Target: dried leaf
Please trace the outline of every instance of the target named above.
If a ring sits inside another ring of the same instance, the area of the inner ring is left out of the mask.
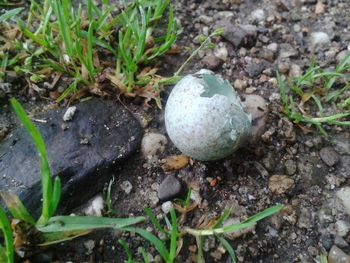
[[[144,87],[134,87],[134,91],[133,94],[128,94],[130,97],[130,95],[142,97],[146,98],[144,103],[145,107],[152,107],[148,104],[151,100],[155,100],[157,105],[160,109],[162,108],[160,100],[160,96],[159,94],[160,92],[157,84],[152,81],[149,84]]]
[[[19,32],[20,32],[18,28],[16,27],[17,28],[12,28],[3,32],[3,34],[7,39],[8,40],[10,41],[15,40]]]
[[[315,14],[321,14],[325,12],[325,5],[321,2],[323,1],[318,1],[315,7]]]
[[[83,63],[81,66],[81,76],[83,80],[88,80],[89,78],[88,70],[87,69],[85,65]]]
[[[313,132],[313,130],[309,127],[299,124],[296,124],[302,131],[304,134],[308,134]]]
[[[95,49],[94,51],[93,54],[93,63],[96,68],[100,68],[101,66],[100,60],[99,58],[98,53]]]
[[[155,75],[158,70],[158,68],[155,68],[148,67],[144,68],[138,75],[137,78],[138,78],[146,76],[155,76]]]
[[[174,171],[179,170],[188,165],[189,161],[189,159],[187,156],[183,155],[174,155],[176,156],[171,156],[165,159],[165,163],[162,165],[162,169],[167,172],[170,171]]]
[[[106,73],[105,75],[107,79],[111,81],[111,83],[115,85],[121,92],[122,93],[126,93],[127,89],[127,88],[123,83],[118,77],[111,73]]]
[[[179,219],[179,223],[182,223],[186,221],[187,214],[192,211],[198,207],[198,204],[196,203],[192,203],[189,207],[185,208],[175,203],[173,203],[174,209],[180,213],[181,215]]]
[[[301,100],[303,104],[309,100],[310,100],[311,96],[312,98],[313,93],[305,93],[302,95],[302,99]]]
[[[182,51],[178,46],[174,45],[173,45],[170,50],[168,50],[166,54],[171,55],[176,55],[181,53]]]
[[[51,84],[51,88],[54,89],[57,83],[58,82],[62,75],[62,73],[57,73],[53,79],[53,80]]]

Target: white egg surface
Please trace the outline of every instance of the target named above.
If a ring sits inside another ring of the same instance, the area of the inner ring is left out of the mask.
[[[231,85],[227,81],[215,76],[210,70],[202,70],[194,74],[186,76],[177,83],[173,89],[167,101],[165,111],[165,121],[166,129],[170,139],[179,150],[186,155],[199,160],[215,160],[223,158],[231,154],[245,143],[251,132],[251,116],[245,113],[240,99]]]

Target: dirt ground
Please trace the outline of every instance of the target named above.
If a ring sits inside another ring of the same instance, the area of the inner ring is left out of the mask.
[[[181,49],[198,46],[194,38],[201,34],[207,34],[219,25],[234,28],[239,24],[255,26],[255,38],[237,44],[240,34],[233,39],[221,37],[215,39],[216,48],[212,51],[203,51],[185,71],[191,74],[202,68],[209,68],[229,81],[236,89],[243,100],[247,94],[257,94],[266,100],[269,111],[264,117],[258,139],[227,158],[212,162],[202,162],[191,159],[187,166],[174,172],[165,172],[161,165],[168,156],[181,154],[168,138],[159,145],[155,145],[156,153],[147,156],[141,151],[127,163],[121,174],[116,174],[112,189],[112,206],[117,216],[144,215],[143,208],[148,205],[156,215],[162,217],[164,206],[157,196],[157,192],[164,178],[172,173],[182,184],[182,197],[186,196],[186,189],[192,188],[192,201],[198,202],[198,207],[188,214],[185,225],[195,227],[204,218],[212,218],[219,215],[228,207],[234,207],[230,220],[241,220],[275,204],[285,204],[282,212],[257,224],[254,230],[247,233],[230,237],[238,262],[311,262],[317,262],[319,255],[326,254],[335,246],[350,256],[350,215],[339,196],[339,192],[349,193],[350,180],[350,132],[348,128],[325,127],[331,139],[324,139],[317,130],[305,135],[300,128],[286,119],[280,111],[280,96],[275,73],[277,69],[285,78],[300,76],[307,68],[313,59],[323,67],[332,69],[350,48],[350,2],[346,0],[327,0],[323,1],[309,0],[188,0],[181,0],[174,3],[178,22],[183,30],[177,43]],[[100,231],[78,240],[56,246],[33,258],[31,262],[123,262],[125,256],[117,241],[121,237],[128,241],[133,252],[137,255],[139,246],[145,246],[144,241],[138,237],[107,231]],[[126,100],[125,104],[143,123],[146,134],[166,135],[164,120],[164,109],[145,108],[141,102]],[[204,246],[206,262],[231,262],[214,239],[207,239]],[[184,60],[188,54],[164,57],[163,72],[173,72]],[[195,239],[186,239],[177,262],[192,262]],[[164,107],[171,88],[161,94]],[[154,249],[147,248],[155,262],[159,262]],[[157,233],[149,222],[145,227]],[[322,35],[312,34],[323,31]]]

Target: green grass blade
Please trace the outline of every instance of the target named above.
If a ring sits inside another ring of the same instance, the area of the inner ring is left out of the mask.
[[[109,6],[107,10],[102,14],[99,17],[96,23],[96,30],[99,30],[105,26],[107,19],[111,12],[115,7],[113,6]]]
[[[319,98],[318,98],[314,95],[311,96],[311,97],[315,102],[316,106],[317,106],[321,116],[323,115],[323,107],[321,102]]]
[[[340,73],[344,72],[344,69],[346,69],[347,65],[350,64],[350,51],[345,57],[339,64],[336,68],[336,72]]]
[[[170,5],[169,10],[169,19],[167,31],[167,34],[165,38],[165,43],[164,43],[157,49],[155,53],[148,58],[148,60],[151,60],[157,57],[162,55],[168,51],[174,43],[176,41],[177,35],[177,27],[176,22],[174,18],[173,11],[173,9]]]
[[[173,27],[176,27],[176,22],[174,18],[174,14],[172,6],[170,4],[169,8],[168,25],[167,30],[166,41],[168,41],[172,38],[170,37],[174,34],[174,30],[176,33],[176,28]]]
[[[328,102],[329,102],[333,100],[337,100],[341,94],[342,94],[347,90],[350,88],[350,82],[348,82],[343,88],[335,90],[331,92],[327,95],[325,99],[327,103]]]
[[[141,236],[153,245],[165,262],[168,262],[169,258],[169,253],[165,246],[163,242],[151,233],[145,230],[140,228],[133,227],[131,228],[126,228],[122,229],[124,230],[135,233]]]
[[[175,260],[177,247],[178,230],[176,214],[174,209],[172,208],[171,207],[170,212],[172,225],[171,226],[171,233],[170,244],[169,259],[167,262],[171,263]]]
[[[162,228],[159,222],[155,216],[152,212],[150,208],[146,207],[144,210],[150,219],[153,225],[158,231],[162,232],[162,233],[167,235],[168,233],[163,229],[165,228]]]
[[[53,6],[53,8],[57,17],[61,36],[62,36],[65,48],[69,57],[73,57],[73,42],[71,36],[71,32],[68,18],[69,14],[69,7],[68,0],[62,0],[64,1],[56,0],[52,0]]]
[[[56,71],[63,73],[65,73],[67,70],[62,66],[54,61],[50,59],[43,59],[42,61],[42,65],[37,66],[40,68],[43,68],[50,67]]]
[[[14,249],[12,232],[11,228],[10,223],[2,207],[0,205],[0,228],[3,233],[5,242],[6,254],[7,262],[9,263],[13,263],[14,261]]]
[[[61,182],[59,177],[56,177],[54,181],[52,200],[52,211],[56,211],[57,208],[61,197]]]
[[[52,182],[51,173],[46,152],[45,145],[40,133],[36,128],[31,122],[19,102],[15,99],[10,99],[12,107],[18,118],[20,120],[24,127],[31,137],[36,147],[39,154],[40,161],[41,179],[43,199],[42,216],[46,222],[51,216],[55,212],[51,210],[52,194]]]
[[[0,23],[2,23],[12,18],[13,18],[19,14],[24,8],[22,7],[18,8],[16,8],[8,11],[4,13],[4,14],[0,16]]]
[[[21,201],[18,197],[18,196],[10,192],[8,192],[0,191],[0,195],[1,197],[4,201],[6,205],[13,217],[13,218],[18,219],[27,223],[31,225],[35,225],[35,222],[33,218],[27,210]]]
[[[248,218],[247,220],[243,221],[243,223],[253,222],[255,223],[278,212],[283,208],[283,205],[275,205],[260,212]]]
[[[119,32],[119,37],[118,54],[120,54],[126,64],[127,68],[131,68],[131,66],[132,62],[130,58],[126,52],[124,42],[128,42],[124,40],[124,38],[122,32]]]
[[[288,100],[286,92],[286,88],[284,83],[278,71],[277,70],[276,74],[278,85],[278,86],[280,90],[282,103],[283,103],[285,111],[286,114],[289,115],[290,111],[288,104]]]
[[[319,258],[320,263],[328,263],[327,256],[325,255],[320,255]]]
[[[6,52],[3,56],[1,63],[1,70],[6,70],[6,69],[8,65],[9,58],[9,54],[7,53]]]
[[[17,55],[10,59],[9,60],[7,64],[7,68],[9,66],[13,66],[14,65],[18,63],[16,62],[18,62],[20,58],[19,54],[17,54]]]
[[[45,47],[48,51],[54,55],[56,54],[51,50],[51,49],[47,41],[37,36],[31,32],[24,26],[23,21],[19,19],[18,21],[18,25],[23,34],[28,38],[32,40],[41,46]]]
[[[197,250],[198,248],[197,257],[197,263],[204,263],[203,248],[203,237],[199,236],[196,236]]]
[[[234,250],[227,240],[222,237],[218,237],[219,242],[222,244],[230,256],[231,258],[232,263],[236,263],[236,258]]]
[[[49,25],[51,16],[53,11],[52,6],[49,6],[49,7],[45,16],[43,23],[42,29],[43,35],[46,35],[47,30]]]
[[[111,192],[112,186],[114,182],[115,178],[113,177],[110,181],[108,185],[106,197],[106,201],[107,213],[111,213],[113,210],[112,211],[111,200]]]
[[[92,0],[88,0],[87,2],[88,10],[87,15],[88,13],[88,19],[90,23],[93,21],[93,5]]]
[[[38,246],[43,247],[68,241],[73,239],[79,237],[89,234],[93,230],[80,230],[76,231],[72,231],[56,232],[49,232],[41,233],[42,237],[43,237],[44,243],[39,244]]]
[[[164,219],[168,229],[171,230],[172,228],[172,224],[168,218],[169,217],[165,216]]]
[[[231,225],[220,228],[215,228],[199,230],[195,229],[187,228],[185,228],[185,232],[195,236],[206,236],[218,234],[229,233],[235,232],[245,228],[248,228],[254,226],[258,221],[263,219],[276,213],[282,209],[284,207],[281,205],[276,205],[254,215],[249,218],[241,223]]]
[[[133,260],[132,254],[129,248],[129,247],[125,241],[121,239],[119,239],[118,242],[120,244],[127,255],[127,263],[131,263],[135,262]]]
[[[94,24],[92,21],[89,25],[87,43],[87,67],[89,74],[90,78],[92,79],[94,78],[94,74],[93,55],[93,40],[94,28]]]
[[[106,228],[121,229],[144,221],[145,219],[144,217],[124,218],[112,218],[89,216],[57,216],[50,218],[47,225],[38,225],[37,227],[39,231],[47,233],[48,232],[55,232],[76,231],[80,231],[97,229]]]
[[[220,217],[215,224],[213,228],[223,227],[222,226],[223,224],[228,218],[231,214],[232,213],[232,209],[230,208],[231,209],[226,209]]]
[[[143,8],[139,6],[139,10],[141,18],[141,29],[137,45],[135,59],[134,58],[135,63],[138,63],[141,59],[144,52],[145,45],[146,39],[147,29],[147,25],[145,13]]]
[[[97,38],[93,37],[93,44],[96,45],[100,46],[100,47],[104,48],[114,54],[116,54],[116,52],[114,48],[113,48],[106,42]],[[88,32],[84,31],[81,31],[81,35],[85,38],[89,37],[88,36]]]
[[[81,79],[80,78],[76,78],[73,82],[74,83],[70,84],[68,88],[61,94],[59,98],[56,99],[56,102],[59,103],[69,94],[75,92],[77,90],[77,86],[81,81]]]
[[[148,254],[146,252],[144,248],[142,247],[141,246],[141,251],[142,257],[144,261],[144,263],[150,263]]]
[[[97,6],[93,3],[92,5],[93,13],[97,18],[98,19],[102,16],[102,12],[103,12],[105,7],[102,7],[102,10],[99,9],[98,6]],[[114,9],[116,8],[113,6],[108,6],[111,7]]]
[[[192,188],[189,188],[187,193],[186,198],[184,202],[184,209],[187,209],[188,208],[190,203],[191,197]]]
[[[5,247],[1,245],[0,246],[0,262],[8,262],[7,252]]]

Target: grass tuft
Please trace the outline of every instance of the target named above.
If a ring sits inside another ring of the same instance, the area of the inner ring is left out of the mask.
[[[32,139],[33,142],[38,151],[40,162],[40,169],[42,189],[43,201],[42,212],[41,216],[38,221],[38,224],[47,224],[49,220],[53,215],[58,205],[60,198],[60,192],[61,185],[59,177],[56,177],[53,182],[50,168],[46,151],[45,145],[40,133],[36,128],[31,122],[19,102],[15,99],[11,99],[11,104],[15,113]]]
[[[0,205],[0,230],[2,231],[4,238],[5,242],[5,246],[4,248],[1,244],[0,247],[0,258],[1,262],[13,263],[14,261],[14,250],[12,232],[9,220],[8,220],[6,215],[2,207]]]
[[[299,125],[315,126],[324,137],[329,136],[325,129],[325,125],[330,126],[339,126],[350,127],[350,98],[345,96],[347,91],[350,87],[349,77],[348,72],[350,68],[350,52],[336,67],[334,71],[326,71],[322,69],[314,63],[311,63],[310,67],[302,76],[292,79],[285,83],[278,72],[276,74],[281,96],[281,100],[283,105],[283,111],[287,118]],[[327,110],[331,112],[327,115],[324,114]],[[309,130],[307,128],[303,130]]]

